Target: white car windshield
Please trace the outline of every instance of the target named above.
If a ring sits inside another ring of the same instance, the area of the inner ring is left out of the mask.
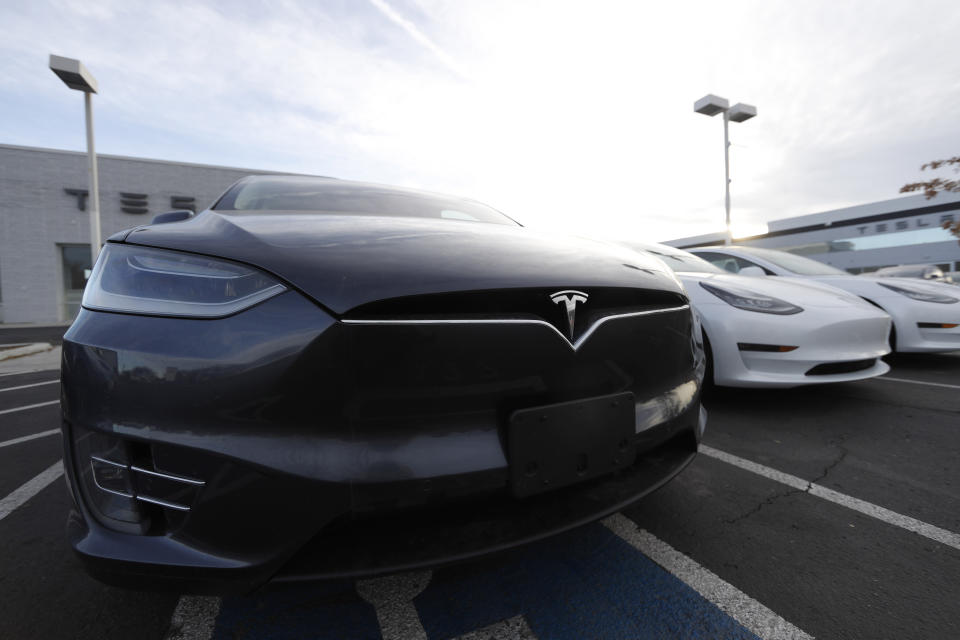
[[[782,251],[751,247],[740,246],[736,248],[743,253],[761,258],[775,265],[798,275],[851,275],[845,271],[808,258]]]
[[[663,246],[634,243],[625,243],[632,249],[650,254],[662,260],[675,272],[714,273],[726,273],[725,271],[701,258],[693,254]]]

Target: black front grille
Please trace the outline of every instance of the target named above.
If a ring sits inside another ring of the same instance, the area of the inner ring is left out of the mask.
[[[876,364],[876,358],[862,360],[837,362],[822,364],[815,366],[806,372],[807,376],[826,375],[848,373],[869,369]]]
[[[487,290],[400,297],[359,306],[347,313],[344,319],[371,320],[437,319],[534,319],[543,320],[553,325],[564,335],[570,335],[566,305],[552,301],[551,295],[563,290],[574,290],[587,294],[587,300],[577,304],[575,311],[574,339],[578,338],[592,325],[603,317],[619,314],[675,307],[688,303],[681,295],[664,291],[626,288],[569,286],[562,288]]]

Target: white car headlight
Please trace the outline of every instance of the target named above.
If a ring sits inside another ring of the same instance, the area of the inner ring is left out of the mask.
[[[726,285],[722,288],[716,285],[699,282],[702,287],[725,302],[737,308],[749,311],[782,315],[789,315],[803,312],[802,308],[780,299],[755,292],[744,288]]]
[[[900,294],[916,300],[935,303],[946,304],[958,303],[958,299],[950,296],[931,293],[903,286],[884,283],[877,283],[881,286]]]
[[[243,310],[285,291],[286,287],[268,275],[247,266],[220,259],[132,245],[107,243],[101,252],[84,292],[82,306],[94,310],[150,315],[207,318],[223,317]]]

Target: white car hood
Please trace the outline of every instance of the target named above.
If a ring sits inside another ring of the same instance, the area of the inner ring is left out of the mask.
[[[738,288],[781,299],[792,304],[807,308],[834,308],[852,306],[876,310],[874,307],[857,296],[819,281],[763,276],[743,276],[732,274],[723,274],[692,272],[678,272],[677,275],[688,290],[698,286],[701,281],[721,287],[725,284]]]
[[[953,297],[960,298],[960,292],[956,286],[945,283],[927,281],[917,278],[889,277],[880,277],[864,275],[831,275],[827,276],[815,276],[817,282],[859,293],[864,294],[878,285],[888,284],[925,292]],[[894,293],[889,290],[885,290],[885,293]],[[797,281],[798,277],[791,280]]]

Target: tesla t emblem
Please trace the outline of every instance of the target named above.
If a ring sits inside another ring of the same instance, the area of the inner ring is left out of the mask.
[[[550,299],[557,304],[565,304],[568,319],[570,339],[573,339],[576,304],[586,302],[588,298],[588,294],[574,290],[565,290],[550,294]]]

